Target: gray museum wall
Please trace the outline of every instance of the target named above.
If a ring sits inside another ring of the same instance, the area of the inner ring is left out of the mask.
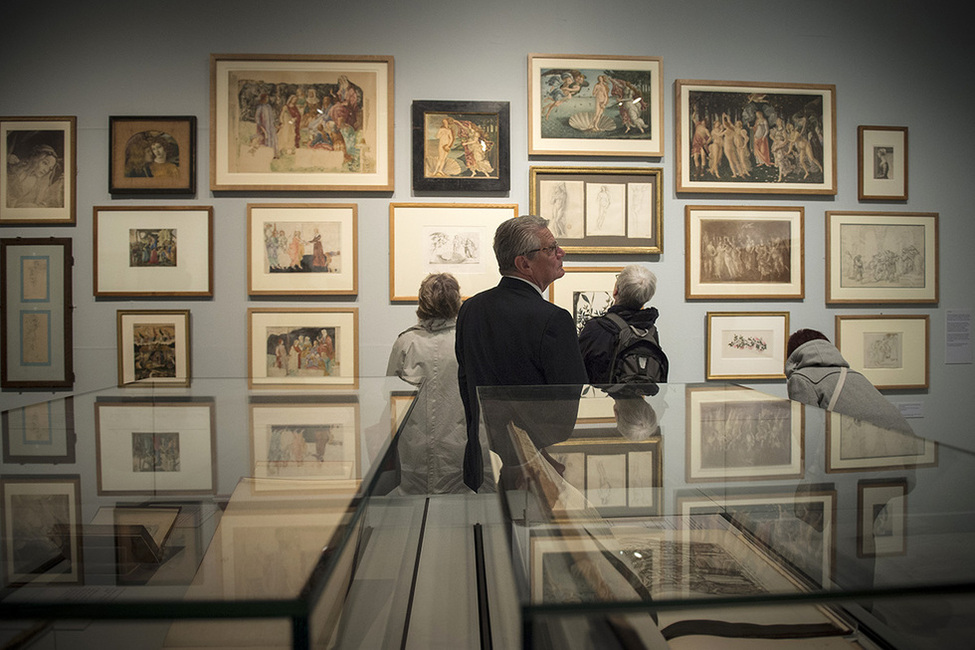
[[[165,5],[113,0],[97,4],[8,0],[0,8],[0,116],[75,115],[78,119],[77,225],[73,227],[3,227],[0,237],[72,237],[74,249],[74,362],[77,391],[91,390],[116,384],[116,310],[140,308],[192,310],[192,372],[199,377],[246,376],[246,311],[249,306],[289,306],[295,300],[250,300],[246,288],[246,205],[250,202],[357,202],[359,294],[356,298],[313,301],[328,305],[355,305],[359,311],[359,367],[361,376],[382,375],[394,337],[415,321],[415,305],[389,303],[388,206],[391,201],[518,203],[523,214],[528,208],[529,165],[643,165],[664,168],[664,252],[658,256],[569,256],[566,265],[647,263],[661,279],[656,297],[662,341],[671,359],[672,382],[704,381],[705,315],[709,311],[789,310],[791,328],[812,327],[833,335],[836,314],[930,314],[930,390],[888,393],[893,402],[920,404],[924,417],[912,421],[919,434],[975,450],[969,424],[975,419],[975,365],[945,363],[945,315],[948,310],[975,310],[975,228],[969,199],[975,132],[961,124],[973,99],[972,48],[956,18],[919,2],[825,2],[574,0],[523,2],[504,0],[473,5],[435,0],[422,3],[293,1],[288,3],[170,1]],[[213,53],[324,54],[379,54],[395,56],[395,191],[391,193],[212,193],[209,189],[209,55]],[[837,103],[838,192],[836,196],[676,195],[673,84],[677,78],[835,84]],[[550,157],[529,160],[527,153],[527,55],[531,52],[661,56],[664,62],[665,156],[650,160]],[[92,294],[92,205],[213,205],[215,216],[214,296],[212,300],[95,300]],[[684,296],[684,205],[797,205],[805,208],[805,299],[800,301],[685,301]],[[940,303],[934,306],[825,306],[825,214],[827,210],[923,211],[940,213]],[[476,195],[415,194],[411,189],[410,106],[413,100],[499,100],[511,102],[511,191]],[[198,190],[195,198],[114,200],[107,191],[109,115],[196,115],[199,121]],[[907,202],[865,203],[856,200],[856,129],[858,125],[909,126],[910,198]],[[33,402],[42,394],[0,394],[2,409]],[[756,387],[785,396],[784,382],[767,382]],[[247,428],[245,413],[229,413],[229,422]]]

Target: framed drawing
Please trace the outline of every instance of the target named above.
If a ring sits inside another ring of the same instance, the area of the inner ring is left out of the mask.
[[[197,116],[110,116],[109,121],[109,193],[114,194],[196,194]]]
[[[417,393],[413,391],[408,392],[404,391],[400,392],[391,392],[390,399],[391,436],[395,436],[409,414],[415,401]]]
[[[0,225],[74,225],[76,221],[76,179],[77,175],[76,132],[76,116],[59,117],[0,117],[0,169],[6,170],[0,174]]]
[[[393,191],[393,147],[394,61],[392,56],[352,56],[211,54],[210,63],[210,190],[367,191]]]
[[[576,424],[593,423],[607,424],[616,422],[617,418],[615,407],[617,400],[607,392],[592,385],[583,385],[580,397]]]
[[[835,320],[835,334],[836,346],[852,368],[862,373],[879,389],[925,389],[929,387],[929,315],[836,315]]]
[[[358,308],[249,308],[248,313],[248,383],[250,388],[356,388],[358,384]]]
[[[686,400],[686,476],[688,482],[716,482],[736,480],[760,480],[800,478],[804,475],[804,415],[801,403],[774,397],[743,388],[694,387],[688,385]]]
[[[3,276],[0,286],[0,384],[4,388],[71,388],[74,382],[73,361],[72,242],[70,238],[16,238],[0,240],[0,268]]]
[[[216,477],[215,402],[209,398],[185,399],[112,399],[95,402],[95,433],[97,468],[97,490],[99,495],[124,495],[211,494],[216,492]]]
[[[789,312],[708,312],[706,329],[708,350],[706,357],[706,379],[711,380],[774,379],[784,379],[785,354],[789,332]]]
[[[938,443],[908,433],[879,427],[868,422],[834,412],[829,412],[826,421],[826,471],[830,473],[858,471],[885,470],[936,466],[938,462]]]
[[[857,126],[858,199],[863,200],[879,200],[906,201],[908,197],[908,127],[870,126]]]
[[[3,463],[34,464],[71,464],[75,462],[75,448],[77,439],[75,430],[73,396],[61,399],[51,400],[35,404],[3,411],[0,415],[2,422]]]
[[[493,101],[417,101],[412,102],[412,179],[414,191],[508,191],[510,187],[510,115],[509,102]]]
[[[581,332],[586,323],[592,318],[604,315],[613,303],[613,294],[617,276],[624,267],[615,266],[613,267],[564,267],[565,274],[560,280],[549,285],[549,301],[572,313],[576,325],[577,333]]]
[[[569,155],[658,157],[664,154],[663,127],[663,88],[662,59],[658,57],[642,57],[587,55],[530,54],[528,58],[529,136],[529,155]]]
[[[117,330],[118,386],[144,385],[163,386],[189,386],[191,377],[190,332],[190,310],[117,310]]]
[[[357,204],[248,204],[248,295],[355,295],[357,291]]]
[[[430,273],[450,272],[457,278],[463,299],[495,285],[500,279],[492,246],[495,231],[500,223],[518,215],[518,205],[511,204],[390,203],[390,243],[390,301],[395,302],[416,302],[420,282]]]
[[[663,222],[662,168],[592,168],[532,167],[529,173],[530,212],[548,219],[550,230],[568,253],[658,254],[662,252]]]
[[[907,478],[898,479],[860,480],[857,485],[858,494],[857,523],[857,557],[878,557],[902,555],[906,553],[907,537]]]
[[[785,194],[818,194],[835,195],[837,191],[835,85],[820,84],[759,83],[726,81],[703,81],[677,79],[675,83],[677,137],[677,192]]]
[[[210,298],[213,294],[213,208],[209,206],[168,206],[146,207],[94,206],[94,296],[99,297],[124,298],[163,297]]]
[[[937,303],[939,299],[939,270],[938,213],[860,212],[826,211],[826,302],[830,304],[845,303]]]
[[[746,208],[723,206],[685,206],[685,299],[802,299],[804,295],[804,207],[750,206]]]

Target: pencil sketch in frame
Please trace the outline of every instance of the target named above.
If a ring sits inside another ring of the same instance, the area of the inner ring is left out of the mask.
[[[873,200],[904,201],[908,200],[908,127],[868,126],[860,125],[857,130],[858,200]]]
[[[706,380],[785,379],[784,369],[785,365],[787,340],[789,335],[789,312],[707,312],[707,329]]]
[[[879,389],[926,389],[929,385],[930,364],[929,315],[912,314],[908,315],[882,315],[859,314],[835,316],[835,334],[836,346],[850,365],[851,369],[859,371]]]
[[[870,304],[895,303],[936,304],[939,300],[938,213],[882,212],[854,212],[826,211],[826,302],[830,304]]]
[[[753,206],[745,207],[720,206],[685,206],[685,299],[802,299],[804,295],[804,207]]]
[[[606,314],[614,300],[613,295],[617,276],[624,268],[619,266],[581,267],[566,267],[564,276],[557,282],[550,283],[548,290],[549,301],[569,311],[573,316],[578,335],[590,319]]]
[[[109,121],[109,192],[114,195],[178,194],[196,194],[197,116],[110,116]]]
[[[864,479],[857,482],[857,557],[887,557],[907,554],[907,504],[908,482],[904,477],[892,479]]]
[[[937,466],[938,462],[938,443],[909,433],[881,427],[853,417],[840,414],[834,411],[829,413],[826,420],[826,472],[831,473],[858,471],[873,471]]]
[[[0,225],[74,225],[76,221],[77,172],[76,133],[77,118],[73,116],[53,117],[0,117],[0,221]]]
[[[4,463],[33,464],[71,464],[75,462],[75,450],[77,439],[74,420],[74,398],[69,396],[64,398],[51,400],[3,411],[0,415],[2,423],[2,446]]]
[[[190,327],[190,310],[117,310],[117,331],[118,387],[138,385],[187,387],[191,384]]]
[[[677,79],[675,85],[677,137],[677,192],[688,192],[782,194],[818,194],[835,195],[837,191],[835,85],[821,84],[763,83],[727,81],[706,81]]]

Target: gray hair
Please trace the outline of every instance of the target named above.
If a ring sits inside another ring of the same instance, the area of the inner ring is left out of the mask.
[[[645,440],[660,433],[660,429],[656,412],[650,404],[640,397],[628,397],[624,398],[614,398],[614,409],[616,416],[616,422],[619,433],[631,441],[638,441]]]
[[[500,273],[505,274],[515,271],[515,259],[520,255],[525,255],[529,251],[539,248],[541,243],[540,231],[548,226],[548,220],[535,215],[526,215],[509,219],[499,225],[495,233],[493,246]]]
[[[617,296],[617,303],[625,307],[633,309],[640,309],[654,296],[657,282],[655,274],[645,267],[637,264],[633,264],[625,267],[619,275],[616,282]]]

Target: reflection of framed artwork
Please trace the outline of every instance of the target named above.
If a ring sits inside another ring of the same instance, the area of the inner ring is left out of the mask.
[[[789,312],[707,312],[707,332],[706,379],[713,380],[762,379],[784,379],[785,354],[789,330]]]
[[[210,66],[210,190],[369,191],[393,191],[393,56],[354,56],[211,54]]]
[[[95,402],[96,449],[98,494],[136,494],[143,495],[197,493],[214,493],[216,489],[215,434],[215,403],[210,399],[176,400],[115,399]]]
[[[857,523],[857,557],[878,557],[902,555],[906,553],[907,533],[907,478],[894,479],[860,480],[857,485],[858,494]]]
[[[410,412],[416,398],[416,391],[391,393],[390,400],[391,435],[395,435],[399,430]]]
[[[73,397],[67,397],[62,399],[52,400],[4,411],[0,415],[2,426],[3,463],[22,463],[69,464],[75,462],[76,435],[75,430]]]
[[[5,583],[9,587],[56,584],[83,584],[82,519],[79,475],[56,475],[34,476],[0,476],[0,506],[2,510],[2,547]]]
[[[118,385],[189,386],[191,377],[190,332],[190,310],[118,310],[117,315],[117,327]]]
[[[194,194],[196,190],[196,156],[197,116],[156,116],[146,117],[124,116],[110,116],[109,121],[109,192],[113,194]]]
[[[779,398],[742,388],[696,387],[688,386],[686,402],[686,474],[688,482],[801,478],[804,473],[804,417],[801,403]]]
[[[357,291],[357,204],[248,204],[248,295],[355,295]]]
[[[390,203],[390,301],[395,302],[416,302],[420,282],[430,273],[450,272],[459,282],[462,297],[466,298],[497,284],[500,279],[492,245],[495,231],[500,223],[518,215],[518,205],[425,203]]]
[[[677,192],[694,192],[784,194],[837,194],[835,85],[821,84],[754,83],[750,82],[679,80],[675,82],[677,138]],[[749,143],[744,149],[735,148],[729,157],[729,139]]]
[[[830,412],[826,421],[826,472],[884,470],[936,466],[938,462],[938,443],[908,433],[879,427],[868,422],[834,412]]]
[[[568,155],[660,157],[664,152],[663,125],[663,88],[662,59],[658,57],[530,54],[528,58],[529,84],[529,155]]]
[[[908,197],[908,127],[866,126],[857,126],[858,200],[890,200],[906,201]]]
[[[938,213],[863,212],[848,212],[826,211],[826,303],[937,303],[939,299],[939,280]]]
[[[617,420],[614,408],[616,401],[610,394],[591,385],[583,385],[580,398],[576,423],[613,423]]]
[[[568,253],[593,253],[654,254],[662,252],[663,221],[662,168],[601,168],[531,167],[530,172],[530,213],[549,219],[549,229]]]
[[[578,334],[590,319],[604,315],[613,303],[613,294],[617,276],[624,267],[563,267],[566,273],[560,280],[549,285],[549,301],[569,311],[573,316]]]
[[[251,388],[355,388],[358,384],[358,308],[249,308],[248,313],[248,383]]]
[[[93,210],[94,224],[94,296],[99,297],[213,297],[213,208],[209,206],[168,206],[146,207],[95,206]]]
[[[510,187],[510,111],[508,102],[494,101],[416,101],[412,102],[412,181],[414,191],[507,191]]]
[[[720,206],[685,206],[685,223],[685,298],[690,299],[800,299],[804,297],[804,207],[751,206],[747,208]]]
[[[74,382],[73,366],[72,275],[72,243],[70,238],[17,238],[0,240],[0,267],[3,277],[0,283],[0,372],[2,388],[70,388]]]
[[[0,117],[0,171],[0,206],[0,226],[27,224],[75,225],[76,220],[76,180],[77,176],[76,131],[76,116],[62,117]]]
[[[862,373],[879,389],[920,389],[929,387],[929,315],[836,315],[835,320],[835,334],[836,346],[852,368]]]

